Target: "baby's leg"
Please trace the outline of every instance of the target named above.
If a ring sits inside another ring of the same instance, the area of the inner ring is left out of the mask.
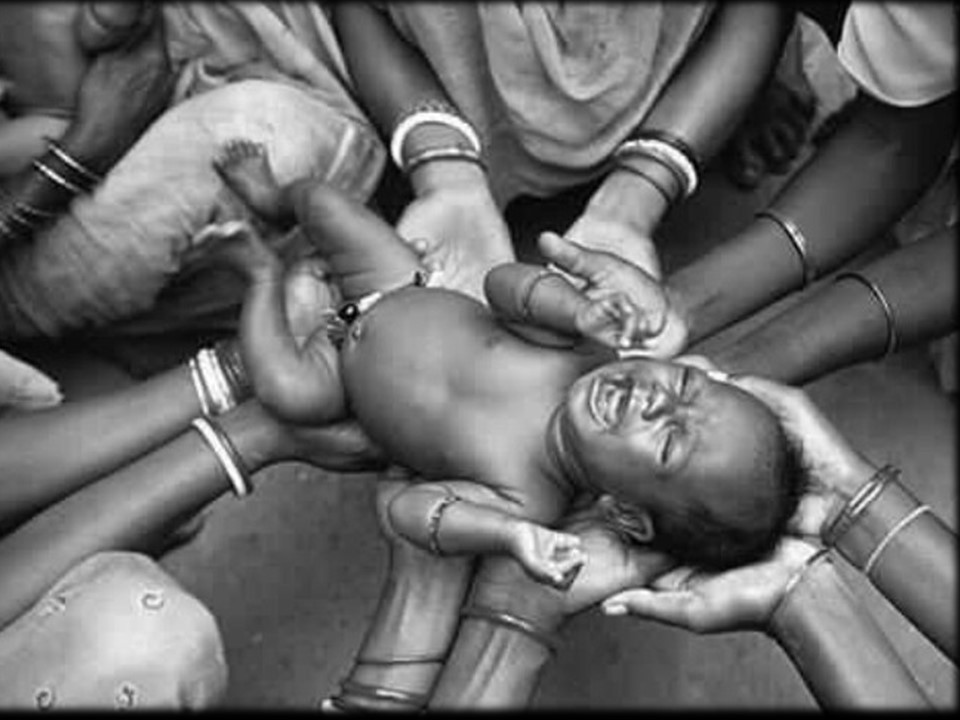
[[[331,277],[338,285],[345,300],[354,300],[373,292],[390,290],[410,284],[416,272],[423,269],[415,252],[404,243],[390,225],[371,210],[333,187],[316,180],[304,180],[291,186],[291,196],[301,228],[326,262]]]

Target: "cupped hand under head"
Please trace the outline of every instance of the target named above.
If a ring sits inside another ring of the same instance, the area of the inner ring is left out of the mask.
[[[655,579],[648,588],[629,589],[607,597],[603,602],[602,611],[609,616],[633,615],[641,618],[655,620],[700,633],[713,633],[740,630],[764,630],[796,574],[817,551],[814,546],[795,538],[783,538],[770,557],[759,562],[718,573],[700,572],[690,567],[677,567]]]

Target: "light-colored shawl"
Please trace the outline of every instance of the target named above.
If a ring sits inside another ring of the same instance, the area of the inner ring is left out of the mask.
[[[401,33],[424,53],[449,95],[477,127],[487,146],[496,195],[503,202],[520,193],[544,195],[590,178],[621,141],[642,121],[705,28],[713,10],[713,3],[664,3],[642,2],[598,3],[526,3],[522,2],[438,3],[389,3],[384,5]]]

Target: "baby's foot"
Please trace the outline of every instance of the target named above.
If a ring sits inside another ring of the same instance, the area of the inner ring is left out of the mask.
[[[145,25],[149,9],[148,3],[125,2],[93,2],[83,3],[75,20],[75,29],[80,46],[89,54],[96,54],[117,47],[132,36],[134,32]]]
[[[539,581],[561,588],[567,587],[574,580],[577,573],[587,559],[580,547],[580,538],[576,535],[555,531],[531,522],[521,521],[515,525],[512,541],[513,554],[530,576]]]
[[[265,147],[260,143],[244,139],[234,139],[225,143],[213,161],[213,165],[228,186],[235,192],[259,215],[269,220],[275,220],[280,214],[281,191],[270,166]]]

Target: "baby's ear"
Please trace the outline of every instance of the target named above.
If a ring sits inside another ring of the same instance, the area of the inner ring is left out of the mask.
[[[596,505],[607,522],[614,526],[618,531],[626,534],[635,542],[639,544],[648,544],[653,540],[655,533],[653,521],[649,512],[644,508],[636,506],[630,506],[628,510],[620,506],[612,495],[604,494],[597,501]]]

